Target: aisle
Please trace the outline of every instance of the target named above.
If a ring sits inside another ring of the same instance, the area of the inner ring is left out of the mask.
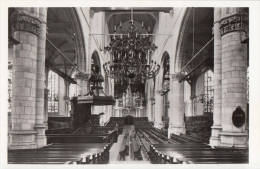
[[[125,158],[125,161],[119,160],[119,152],[121,148],[124,137],[126,134],[129,138],[129,133],[134,129],[133,126],[129,125],[125,125],[123,129],[123,131],[121,135],[119,135],[117,143],[114,143],[112,146],[110,150],[110,158],[109,163],[114,163],[112,164],[119,163],[135,163],[148,164],[151,162],[147,160],[134,160],[133,157],[131,148],[130,143],[130,139],[128,139],[129,151],[129,156],[128,154]]]

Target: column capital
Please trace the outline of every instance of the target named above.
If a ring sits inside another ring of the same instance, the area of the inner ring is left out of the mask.
[[[17,10],[14,10],[10,16],[10,22],[11,20],[10,26],[11,30],[10,30],[11,32],[22,31],[29,32],[37,36],[40,34],[41,30],[41,26],[42,22],[36,17],[26,14]]]
[[[237,13],[230,15],[220,19],[220,32],[221,36],[222,36],[229,33],[237,31],[248,32],[248,18],[247,14],[243,13]]]

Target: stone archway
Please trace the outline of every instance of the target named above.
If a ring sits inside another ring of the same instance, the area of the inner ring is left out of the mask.
[[[45,68],[55,73],[58,78],[56,82],[49,81],[46,79],[47,88],[49,92],[45,98],[47,100],[47,109],[45,109],[45,116],[46,121],[50,120],[52,124],[60,123],[63,126],[70,126],[69,123],[71,114],[70,109],[70,89],[72,86],[78,91],[73,91],[78,94],[82,94],[82,91],[88,87],[83,85],[82,81],[78,80],[82,77],[78,75],[86,71],[86,58],[85,43],[82,28],[82,24],[80,21],[80,16],[75,8],[55,8],[51,7],[47,9],[47,20],[46,24],[47,28],[46,41],[46,45]],[[59,91],[56,91],[57,95],[58,108],[56,113],[49,113],[49,108],[53,100],[49,99],[53,92],[53,87],[50,86],[54,86]],[[59,122],[55,121],[61,116],[66,120]],[[55,117],[54,119],[50,119],[49,115]],[[75,88],[74,84],[77,84],[77,87]]]
[[[184,90],[184,80],[191,84],[191,81],[195,80],[197,76],[213,65],[213,41],[212,36],[213,14],[213,8],[187,8],[183,17],[179,32],[174,61],[173,59],[172,64],[170,92],[170,98],[173,102],[171,103],[170,110],[170,120],[168,136],[172,133],[177,134],[186,133],[186,128],[184,120],[185,118],[185,113]],[[206,44],[207,48],[204,47]],[[196,58],[193,57],[196,55]]]

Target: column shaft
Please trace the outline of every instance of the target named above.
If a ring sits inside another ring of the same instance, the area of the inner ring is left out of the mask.
[[[40,33],[38,37],[38,41],[37,60],[37,77],[36,98],[36,119],[35,130],[37,131],[36,140],[37,148],[44,146],[48,143],[47,142],[45,134],[45,127],[46,127],[44,123],[45,119],[44,104],[44,100],[45,80],[45,54],[46,48],[45,50],[46,40],[46,29],[47,13],[47,9],[45,8],[38,8],[39,12],[39,18],[41,22]]]
[[[221,90],[222,82],[221,83],[222,77],[222,66],[221,59],[222,55],[221,46],[220,24],[221,10],[220,8],[215,8],[214,11],[214,30],[213,28],[214,34],[214,102],[213,119],[213,123],[210,141],[211,146],[216,146],[220,144],[220,140],[219,133],[221,129],[221,121],[222,101],[222,94]]]
[[[235,126],[232,119],[233,113],[239,105],[244,112],[246,112],[247,100],[246,96],[247,80],[247,57],[246,52],[247,50],[246,45],[241,43],[241,34],[239,29],[243,29],[240,24],[242,22],[237,19],[241,16],[239,12],[239,8],[222,8],[222,16],[223,20],[222,25],[223,27],[221,41],[222,39],[222,119],[221,123],[222,127],[222,132],[220,133],[221,145],[224,146],[247,147],[247,135],[245,129],[245,122],[242,126],[238,127]],[[235,18],[234,23],[238,22],[234,26],[230,26],[230,29],[226,29],[226,20],[232,24],[232,19]]]
[[[39,26],[40,24],[37,18],[38,16],[38,10],[31,10],[31,8],[19,8],[17,14],[13,17],[19,18],[20,22],[14,23],[16,29],[14,33],[14,38],[18,40],[21,43],[14,47],[15,53],[13,60],[13,74],[12,97],[12,112],[11,116],[12,120],[12,128],[10,134],[10,142],[9,149],[21,149],[36,148],[35,140],[37,132],[34,130],[36,117],[36,92],[37,78],[36,74],[37,70],[37,60],[38,32],[34,31],[28,31],[36,25]],[[33,21],[37,24],[33,25],[30,21]],[[22,27],[22,24],[27,25]]]
[[[163,97],[158,93],[156,93],[155,96],[155,104],[154,108],[155,106],[154,117],[155,121],[154,122],[154,127],[158,128],[162,128],[162,116],[163,108],[162,110],[163,101]]]
[[[180,82],[179,83],[178,78],[176,78],[174,74],[170,84],[169,101],[169,123],[168,136],[169,138],[172,133],[175,134],[179,135],[181,134],[185,134],[185,125],[184,118],[185,114],[184,107],[184,82]]]

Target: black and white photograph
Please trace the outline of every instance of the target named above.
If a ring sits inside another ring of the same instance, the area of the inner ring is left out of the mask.
[[[120,2],[121,6],[57,7],[7,7],[8,25],[4,25],[8,31],[8,54],[6,58],[8,65],[8,95],[6,118],[6,151],[7,165],[20,164],[59,165],[73,165],[105,164],[136,164],[135,167],[151,164],[171,165],[180,164],[192,165],[197,164],[229,164],[240,165],[249,164],[249,158],[251,133],[250,118],[258,111],[250,109],[249,89],[251,78],[250,73],[251,45],[250,22],[251,8],[247,6],[231,6],[221,7],[213,6],[201,7],[193,6],[181,7],[172,5],[167,7],[153,6],[126,6]]]

